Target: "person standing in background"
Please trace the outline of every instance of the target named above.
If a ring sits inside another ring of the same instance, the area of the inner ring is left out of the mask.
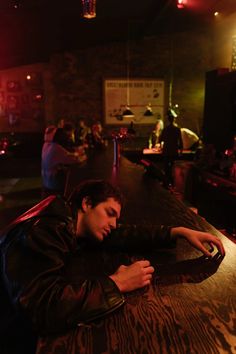
[[[167,180],[170,187],[173,186],[173,169],[174,161],[178,159],[179,156],[182,152],[183,147],[183,143],[181,134],[181,130],[174,121],[177,116],[177,114],[171,109],[167,111],[167,116],[169,123],[163,130],[160,136],[159,141],[162,145],[163,142],[162,152],[164,160],[164,167]]]
[[[91,140],[90,135],[91,137],[91,130],[89,126],[87,125],[85,120],[81,118],[78,122],[78,126],[76,130],[76,140],[78,144],[78,145],[82,145],[86,147],[87,147],[92,144],[91,143],[90,140]]]

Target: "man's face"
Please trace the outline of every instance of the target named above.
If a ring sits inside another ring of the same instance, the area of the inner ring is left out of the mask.
[[[120,216],[121,209],[121,205],[113,198],[108,198],[107,200],[98,204],[97,206],[93,207],[91,205],[85,198],[82,205],[83,210],[82,216],[78,214],[77,231],[77,236],[88,236],[91,238],[100,242],[104,240],[104,238],[108,236],[111,230],[112,229],[116,228],[117,224],[117,220]]]

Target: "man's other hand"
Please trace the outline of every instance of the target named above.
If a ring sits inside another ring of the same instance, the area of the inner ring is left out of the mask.
[[[154,270],[154,269],[150,264],[149,260],[143,260],[135,262],[130,266],[121,265],[114,274],[109,277],[114,281],[121,292],[129,292],[141,288],[150,284]]]

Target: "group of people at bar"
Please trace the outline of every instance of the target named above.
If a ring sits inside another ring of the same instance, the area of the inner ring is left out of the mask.
[[[51,125],[46,128],[44,136],[44,143],[42,149],[42,157],[41,170],[43,190],[43,195],[45,196],[58,193],[63,194],[65,185],[68,168],[71,164],[79,163],[80,164],[87,160],[88,151],[91,149],[100,149],[107,146],[107,142],[103,133],[103,128],[100,122],[96,122],[90,127],[86,124],[84,119],[79,120],[78,128],[76,129],[72,122],[61,119],[58,124],[58,126]]]

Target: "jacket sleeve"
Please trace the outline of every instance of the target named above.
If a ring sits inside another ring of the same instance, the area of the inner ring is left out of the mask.
[[[102,317],[120,307],[124,303],[124,299],[116,285],[109,277],[105,276],[93,279],[84,279],[78,278],[78,281],[71,282],[66,275],[66,263],[67,257],[71,254],[73,246],[72,235],[61,221],[58,225],[44,226],[40,225],[34,225],[26,236],[20,238],[12,244],[7,253],[6,260],[6,272],[8,277],[8,281],[11,286],[10,291],[14,300],[32,321],[35,329],[41,334],[46,334],[61,331],[75,327],[82,322],[87,322]]]
[[[57,144],[55,147],[55,153],[57,160],[59,156],[59,158],[58,162],[59,162],[62,164],[68,165],[76,163],[80,162],[79,161],[78,157],[75,154],[68,151],[63,147],[61,145]]]
[[[111,236],[104,241],[108,247],[113,247],[117,249],[126,250],[134,250],[138,251],[143,250],[149,250],[155,248],[162,248],[160,247],[169,248],[173,248],[176,244],[176,240],[171,235],[171,227],[162,225],[120,225],[117,229],[112,231]]]

